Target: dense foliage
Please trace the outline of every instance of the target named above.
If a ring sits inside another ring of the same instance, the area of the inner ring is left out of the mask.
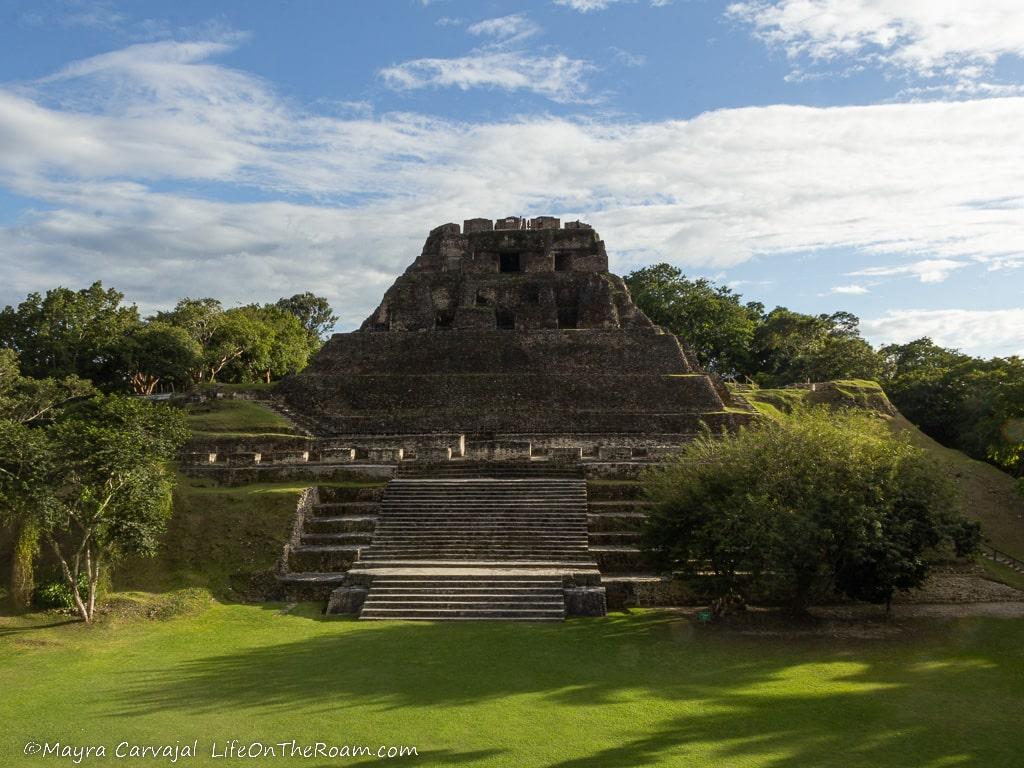
[[[34,292],[16,307],[8,306],[0,314],[0,348],[12,351],[20,360],[20,373],[37,379],[62,380],[71,377],[86,379],[104,390],[152,394],[161,386],[180,389],[207,382],[265,382],[302,369],[337,320],[326,300],[308,292],[265,305],[251,305],[226,309],[214,298],[182,299],[172,309],[143,320],[134,305],[125,305],[123,294],[97,283],[79,291],[58,287],[42,295]]]
[[[813,601],[831,593],[876,603],[889,603],[895,591],[919,586],[929,571],[925,553],[946,540],[960,542],[961,552],[971,546],[976,530],[956,517],[952,487],[915,446],[893,435],[882,420],[864,412],[800,409],[775,421],[765,419],[730,436],[705,434],[689,445],[678,462],[648,474],[645,483],[654,508],[646,534],[646,546],[662,569],[704,576],[717,596],[769,594],[788,603],[795,612],[804,612]]]
[[[171,477],[165,465],[189,436],[182,411],[122,395],[98,395],[79,401],[66,400],[50,409],[47,418],[30,424],[10,417],[18,410],[0,411],[0,517],[17,531],[12,569],[12,597],[23,606],[33,590],[32,566],[41,541],[45,541],[55,555],[78,612],[86,622],[93,620],[97,588],[104,569],[115,559],[124,554],[151,554],[170,514]]]
[[[768,313],[760,303],[742,301],[742,295],[704,279],[689,280],[676,267],[661,264],[631,272],[625,279],[638,306],[658,324],[688,341],[699,361],[723,377],[752,381],[769,388],[804,382],[844,379],[876,380],[883,384],[893,404],[928,435],[977,459],[986,460],[1019,477],[1024,476],[1024,360],[1018,357],[984,360],[938,346],[926,338],[874,350],[859,332],[859,318],[846,312],[808,316],[779,306]]]

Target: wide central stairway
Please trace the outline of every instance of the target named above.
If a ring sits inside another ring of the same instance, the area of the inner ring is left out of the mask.
[[[369,591],[360,613],[360,619],[475,619],[561,621],[566,615],[564,580],[571,575],[597,575],[597,566],[588,550],[587,493],[583,478],[534,476],[492,478],[468,477],[401,478],[389,481],[380,504],[376,526],[369,545],[362,547],[350,573],[369,577]]]

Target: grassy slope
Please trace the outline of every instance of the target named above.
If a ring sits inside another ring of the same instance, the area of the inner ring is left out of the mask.
[[[982,522],[986,536],[994,546],[1020,558],[1024,558],[1024,500],[1016,492],[1014,479],[991,465],[971,459],[961,452],[944,447],[926,435],[904,417],[898,413],[890,422],[894,430],[908,433],[912,442],[925,450],[954,481],[959,490],[962,510],[967,517]],[[797,389],[765,389],[742,392],[758,411],[772,418],[800,403],[811,403],[826,399],[819,394]],[[828,396],[833,401],[876,408],[885,394],[875,382],[851,381],[836,383],[843,396],[838,399]]]
[[[179,476],[174,495],[174,512],[156,558],[130,560],[120,565],[115,572],[115,588],[157,591],[186,586],[206,586],[221,594],[244,592],[252,575],[272,569],[290,532],[298,497],[306,484],[298,482],[230,487],[216,487],[206,480]]]
[[[301,605],[295,615],[280,615],[278,606],[215,605],[202,613],[168,621],[29,629],[25,620],[0,620],[0,672],[5,682],[0,760],[5,766],[52,764],[59,762],[21,756],[28,739],[115,746],[119,741],[159,744],[200,740],[202,757],[187,765],[225,765],[208,757],[210,740],[327,742],[360,745],[415,745],[420,756],[409,764],[430,765],[608,767],[667,765],[700,768],[869,768],[962,765],[1018,765],[1024,741],[1017,712],[1024,697],[1024,663],[1016,620],[968,619],[904,628],[903,634],[883,640],[801,639],[739,636],[693,625],[684,617],[648,612],[552,625],[480,623],[374,623],[318,617],[313,606]],[[227,764],[340,765],[329,760],[248,761]],[[123,765],[153,765],[141,761],[117,761]],[[373,758],[345,764],[378,764]]]
[[[188,406],[188,423],[195,435],[216,434],[250,435],[255,434],[297,434],[297,430],[287,419],[254,401],[240,400],[214,400]]]
[[[273,569],[282,547],[289,536],[298,497],[307,483],[256,484],[240,487],[219,487],[208,481],[179,474],[174,494],[174,511],[156,558],[131,559],[118,565],[114,575],[114,589],[137,589],[155,591],[192,586],[209,587],[220,595],[240,597],[244,594],[253,575]],[[255,402],[243,400],[214,400],[188,406],[188,422],[195,436],[216,435],[294,434],[294,427],[283,417]]]

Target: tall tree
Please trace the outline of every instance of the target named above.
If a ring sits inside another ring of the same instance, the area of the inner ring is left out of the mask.
[[[32,293],[17,307],[7,306],[0,314],[0,346],[15,350],[19,356],[22,370],[26,375],[39,378],[61,378],[76,375],[103,385],[116,375],[111,366],[114,355],[113,346],[122,335],[140,322],[136,307],[123,305],[123,294],[113,289],[105,289],[98,280],[88,288],[77,291],[62,287],[49,290],[46,294]]]
[[[664,263],[634,271],[626,276],[625,280],[636,303],[656,324],[681,337],[692,346],[701,365],[724,375],[744,373],[749,369],[750,348],[755,329],[763,310],[759,303],[742,304],[740,296],[725,286],[718,286],[705,279],[690,280],[677,268]]]
[[[752,347],[752,363],[758,379],[763,383],[773,386],[805,381],[819,381],[844,378],[877,379],[882,371],[882,360],[859,334],[859,319],[850,313],[839,312],[828,315],[810,315],[794,312],[783,307],[777,307],[765,316],[755,331]]]
[[[118,349],[120,359],[126,375],[134,393],[146,395],[153,393],[160,382],[166,380],[181,382],[189,380],[190,374],[202,361],[202,347],[184,328],[157,321],[151,321],[127,333],[122,339]]]
[[[179,410],[124,396],[115,395],[93,399],[66,411],[48,432],[52,452],[59,457],[50,486],[53,490],[52,501],[37,508],[37,521],[60,564],[78,612],[85,622],[91,622],[95,614],[97,588],[103,572],[115,558],[127,554],[149,555],[154,552],[171,510],[172,477],[165,466],[189,435],[184,416]],[[87,596],[83,599],[79,591],[84,587]]]
[[[51,422],[65,405],[94,392],[90,383],[75,376],[69,376],[62,380],[29,378],[21,375],[16,353],[9,349],[0,349],[0,523],[12,530],[14,543],[11,561],[11,581],[13,602],[20,607],[28,607],[34,586],[34,563],[39,547],[40,528],[34,512],[46,504],[52,493],[48,482],[53,456],[44,427]]]
[[[286,298],[281,298],[276,303],[276,307],[295,316],[306,330],[310,338],[311,350],[315,352],[319,347],[324,339],[333,329],[338,320],[327,300],[310,292],[305,292]]]

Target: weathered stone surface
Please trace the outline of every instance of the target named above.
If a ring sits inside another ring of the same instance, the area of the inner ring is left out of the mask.
[[[714,429],[729,428],[748,417],[729,411],[711,379],[695,367],[677,338],[661,331],[635,306],[622,279],[608,272],[606,246],[594,230],[578,222],[561,227],[553,216],[526,220],[510,217],[498,220],[468,219],[464,230],[454,223],[432,229],[420,256],[392,286],[377,309],[356,332],[334,335],[306,370],[281,385],[289,406],[309,419],[321,436],[359,436],[357,459],[369,458],[371,436],[454,433],[468,436],[472,444],[497,440],[530,442],[534,452],[551,454],[548,446],[571,447],[597,458],[600,446],[618,444],[617,435],[631,444],[647,434],[693,435],[705,422]],[[594,433],[602,439],[554,440],[557,435],[583,436]],[[395,442],[419,457],[420,449],[404,439]],[[451,447],[455,456],[463,453],[452,444],[422,447]],[[521,450],[516,447],[508,458],[520,458]],[[488,458],[498,458],[492,445]]]
[[[325,613],[330,614],[358,614],[362,608],[369,590],[363,586],[343,586],[332,591],[329,597]]]
[[[603,616],[607,613],[606,592],[605,587],[595,586],[566,588],[564,591],[565,597],[566,614],[572,616]]]

